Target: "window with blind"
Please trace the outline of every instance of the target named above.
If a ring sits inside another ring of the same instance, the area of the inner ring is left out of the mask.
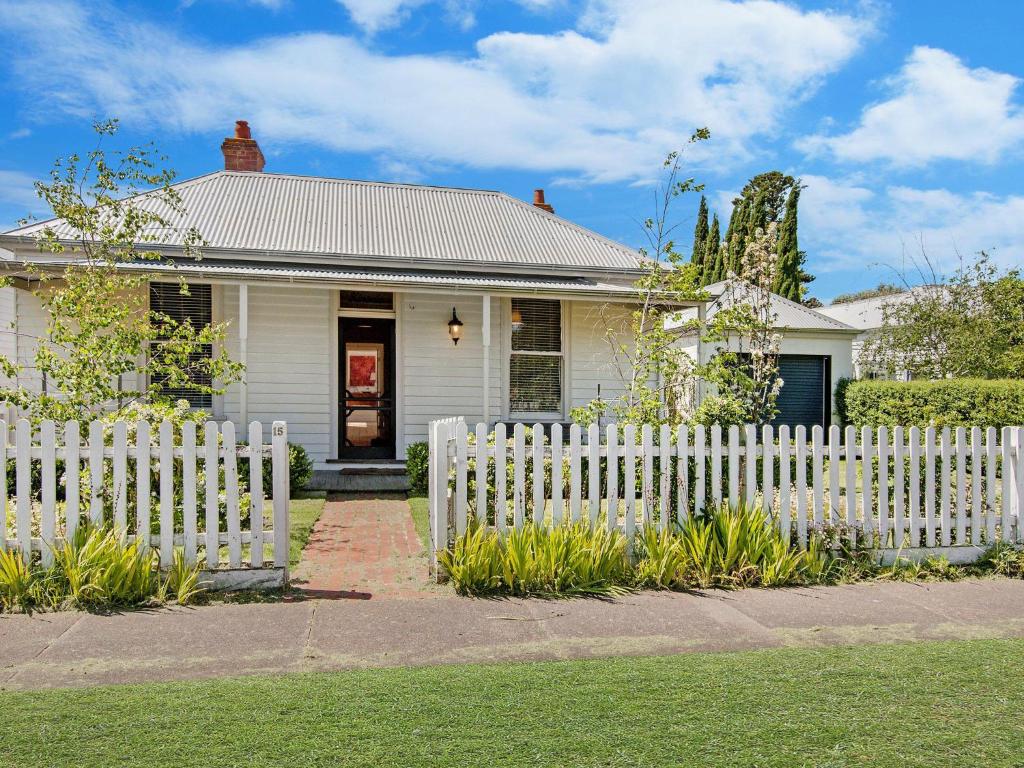
[[[562,414],[562,391],[563,357],[561,304],[559,300],[527,299],[512,299],[512,314],[521,324],[518,330],[513,329],[512,335],[509,375],[510,413]]]
[[[189,285],[188,295],[182,294],[180,285],[176,283],[150,283],[150,310],[166,316],[176,324],[191,323],[197,330],[212,324],[212,289],[210,285]],[[162,392],[175,400],[185,400],[194,408],[212,408],[212,396],[207,392],[202,392],[188,386],[161,387]],[[203,345],[189,359],[189,366],[192,370],[197,362],[212,358],[212,345]],[[210,387],[212,383],[208,374],[203,372],[194,372],[190,379],[200,386]],[[161,341],[152,342],[150,353],[154,356],[160,355]]]

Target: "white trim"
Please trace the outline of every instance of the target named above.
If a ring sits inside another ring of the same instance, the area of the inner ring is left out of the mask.
[[[482,419],[485,424],[489,424],[490,420],[490,370],[489,372],[491,337],[491,298],[489,294],[485,294],[482,299],[482,395],[483,399],[482,406]]]
[[[541,300],[557,300],[560,304],[560,341],[561,351],[556,353],[544,351],[518,353],[539,357],[558,357],[562,360],[560,381],[561,387],[561,410],[546,412],[516,412],[511,410],[510,397],[510,360],[513,353],[511,342],[512,331],[510,322],[507,333],[507,347],[504,352],[502,377],[504,386],[502,412],[509,421],[563,421],[568,419],[569,399],[568,379],[569,375],[569,347],[568,334],[571,329],[568,322],[567,300],[541,297]],[[510,315],[512,298],[535,299],[539,297],[526,295],[507,298],[507,306],[502,313]]]
[[[249,422],[248,391],[248,325],[248,306],[249,302],[248,291],[248,284],[242,283],[238,289],[238,313],[239,363],[243,366],[245,371],[239,384],[239,399],[240,421],[243,431]]]
[[[340,374],[339,367],[339,319],[340,291],[331,291],[327,315],[329,346],[328,354],[329,360],[329,411],[330,415],[329,436],[330,443],[328,453],[330,459],[335,460],[339,458],[340,448],[339,381]]]
[[[405,335],[403,331],[405,314],[403,305],[404,295],[396,292],[392,294],[395,309],[394,340],[394,360],[395,372],[393,396],[395,400],[393,429],[395,445],[395,460],[405,460],[406,442],[404,404],[404,359]]]
[[[360,309],[348,308],[340,308],[340,289],[333,292],[337,298],[335,302],[338,306],[336,313],[337,317],[369,319],[395,319],[397,316],[397,310]],[[397,295],[392,292],[392,296]]]

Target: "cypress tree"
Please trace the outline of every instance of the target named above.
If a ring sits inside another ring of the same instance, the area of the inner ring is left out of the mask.
[[[705,286],[723,279],[721,275],[722,269],[722,252],[719,220],[716,212],[713,216],[711,225],[706,237],[704,247],[704,269],[702,273],[701,285]]]
[[[738,260],[737,254],[742,254],[747,235],[746,229],[748,221],[751,201],[745,196],[733,201],[734,205],[729,224],[725,235],[723,262],[719,279],[725,279],[729,271],[736,271],[734,266]]]
[[[700,201],[694,235],[691,259],[692,264],[696,267],[699,274],[704,272],[706,259],[705,244],[708,237],[708,209],[706,199],[702,194]]]
[[[802,267],[803,255],[798,246],[797,230],[798,220],[798,205],[800,194],[800,188],[798,184],[793,187],[786,202],[785,213],[779,228],[777,246],[778,260],[772,290],[779,295],[796,302],[800,302],[803,273]]]

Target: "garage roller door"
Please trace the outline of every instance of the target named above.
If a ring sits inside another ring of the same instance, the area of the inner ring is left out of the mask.
[[[779,374],[784,382],[777,401],[778,415],[771,421],[774,426],[787,425],[794,427],[802,424],[809,429],[815,425],[825,426],[830,420],[831,403],[830,390],[830,356],[794,355],[779,355]]]

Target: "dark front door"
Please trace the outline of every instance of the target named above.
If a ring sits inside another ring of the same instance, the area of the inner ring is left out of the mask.
[[[339,323],[340,355],[340,390],[341,440],[339,455],[341,459],[395,459],[395,384],[394,319],[340,318]]]

